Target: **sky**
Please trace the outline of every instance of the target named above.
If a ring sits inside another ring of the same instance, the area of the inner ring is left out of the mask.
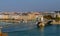
[[[60,0],[0,0],[0,11],[11,11],[12,12],[13,11],[20,12],[33,11],[51,11],[60,10]]]

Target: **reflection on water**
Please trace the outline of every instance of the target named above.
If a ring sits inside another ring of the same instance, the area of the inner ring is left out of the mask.
[[[60,25],[57,25],[56,28],[56,33],[59,33],[55,35],[59,36],[60,34]]]
[[[53,26],[49,26],[40,28],[35,28],[28,30],[29,29],[26,30],[13,32],[8,32],[8,35],[11,36],[60,36],[60,25],[51,25]],[[31,26],[31,28],[32,28],[32,27]]]
[[[42,33],[44,31],[44,27],[41,27],[40,30]]]
[[[27,22],[29,23],[25,23],[13,24],[7,24],[4,26],[3,27],[5,28],[2,29],[4,33],[5,32],[17,31],[27,30],[32,29],[35,27],[36,27],[36,23],[34,22]]]
[[[41,34],[40,36],[44,36],[44,27],[42,27],[40,28]]]
[[[44,27],[38,28],[37,28],[36,24],[32,22],[33,23],[29,22],[27,23],[23,23],[16,25],[18,24],[11,24],[13,25],[9,24],[5,26],[9,26],[7,27],[3,26],[5,27],[1,30],[4,32],[7,32],[8,34],[8,36],[60,36],[60,25],[53,25]],[[10,32],[9,33],[9,31],[10,31]],[[12,31],[12,32],[11,33],[11,31]]]

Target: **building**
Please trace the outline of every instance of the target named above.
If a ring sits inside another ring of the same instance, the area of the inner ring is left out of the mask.
[[[54,17],[60,17],[60,13],[57,11],[56,13],[55,11]]]

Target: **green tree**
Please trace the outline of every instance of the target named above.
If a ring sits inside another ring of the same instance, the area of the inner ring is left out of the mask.
[[[48,15],[43,17],[46,19],[52,19],[52,16],[50,15]]]

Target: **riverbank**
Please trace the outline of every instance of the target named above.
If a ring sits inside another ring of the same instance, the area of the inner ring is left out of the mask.
[[[56,24],[60,24],[60,21],[51,20],[52,22],[48,24],[54,24],[52,25]],[[42,23],[46,24],[50,21],[47,21],[49,20],[45,21]]]
[[[0,22],[8,22],[6,23],[10,22],[15,23],[19,23],[21,21],[17,20],[0,20]]]
[[[50,24],[60,24],[60,22],[53,22]]]
[[[60,21],[54,21],[52,22],[50,23],[52,24],[60,24]]]

